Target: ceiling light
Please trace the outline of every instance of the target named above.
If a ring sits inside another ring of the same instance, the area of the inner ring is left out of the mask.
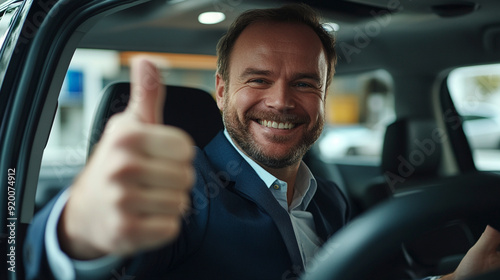
[[[335,32],[339,30],[340,28],[340,27],[337,23],[331,22],[326,22],[328,23],[323,23],[322,25],[324,29],[328,32]]]
[[[225,18],[225,14],[221,12],[203,12],[205,13],[201,13],[198,17],[198,21],[203,24],[216,24],[223,21]]]

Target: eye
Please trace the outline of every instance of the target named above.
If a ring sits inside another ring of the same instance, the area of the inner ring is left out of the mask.
[[[253,79],[249,81],[249,83],[262,84],[266,83],[267,82],[263,79]]]
[[[312,87],[312,85],[308,83],[303,82],[300,82],[296,83],[296,86],[299,87]]]
[[[248,80],[247,84],[251,87],[255,88],[260,89],[268,88],[271,84],[272,83],[268,80],[263,78],[256,78]]]

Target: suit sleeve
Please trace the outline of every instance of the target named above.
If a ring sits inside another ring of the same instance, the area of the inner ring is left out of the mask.
[[[61,197],[62,193],[54,198],[41,210],[37,213],[28,229],[25,240],[23,256],[26,278],[30,280],[33,279],[56,279],[52,273],[47,260],[45,250],[46,252],[45,243],[45,235],[46,225],[50,215],[51,211],[58,200]]]
[[[57,236],[57,226],[59,218],[69,197],[69,191],[68,188],[50,202],[40,214],[35,217],[33,222],[28,231],[26,242],[26,250],[25,255],[29,254],[25,260],[26,264],[26,271],[27,279],[38,279],[43,275],[44,279],[79,279],[83,280],[92,279],[105,279],[111,275],[110,272],[122,262],[120,258],[112,256],[108,256],[89,261],[79,261],[69,258],[60,248]]]

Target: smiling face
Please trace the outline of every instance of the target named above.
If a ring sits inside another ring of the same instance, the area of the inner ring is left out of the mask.
[[[305,153],[321,134],[324,122],[324,113],[327,72],[327,62],[320,39],[310,27],[300,24],[268,22],[257,22],[247,27],[238,38],[231,53],[229,68],[229,81],[225,81],[217,74],[217,103],[223,114],[224,124],[234,142],[249,156],[265,167],[280,168],[297,165]]]

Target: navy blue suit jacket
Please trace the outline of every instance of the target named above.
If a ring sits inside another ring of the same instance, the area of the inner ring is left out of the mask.
[[[289,216],[255,172],[233,147],[221,132],[203,150],[198,150],[194,164],[197,174],[197,179],[192,191],[192,208],[184,220],[182,231],[177,241],[152,251],[140,253],[125,262],[122,268],[116,268],[118,274],[134,276],[138,279],[293,279],[303,271],[302,260]],[[347,201],[335,184],[317,178],[318,188],[307,210],[313,214],[317,235],[325,241],[349,220],[349,210]],[[25,262],[28,277],[49,271],[44,250],[43,239],[44,228],[51,205],[49,205],[36,216],[29,230],[26,243],[30,256]]]

